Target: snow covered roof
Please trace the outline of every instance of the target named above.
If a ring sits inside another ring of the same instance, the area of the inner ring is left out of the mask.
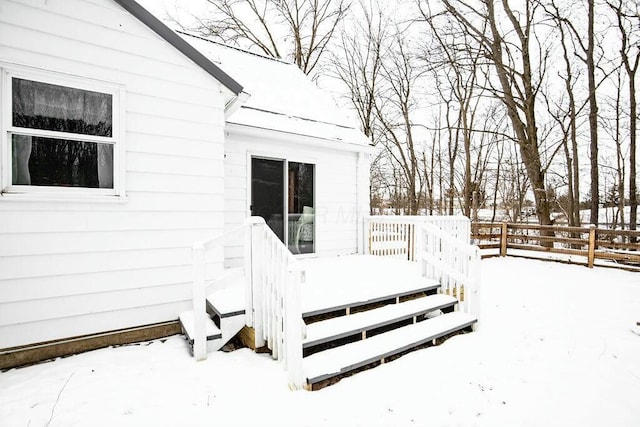
[[[191,45],[243,85],[244,92],[251,96],[228,118],[226,122],[242,125],[360,145],[368,145],[368,140],[346,113],[337,106],[331,95],[320,89],[294,64],[256,54],[232,47],[201,37],[179,32]]]

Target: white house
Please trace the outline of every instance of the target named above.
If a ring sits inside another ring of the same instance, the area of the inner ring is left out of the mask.
[[[88,348],[176,333],[178,313],[191,308],[192,242],[225,232],[251,214],[262,216],[292,252],[306,256],[354,253],[359,247],[358,218],[368,213],[368,147],[363,136],[341,116],[330,100],[293,66],[173,32],[132,0],[0,0],[0,369]],[[207,259],[211,272],[223,269],[223,255]],[[230,265],[239,254],[232,243],[224,253]]]
[[[358,233],[358,220],[369,213],[369,154],[371,149],[366,138],[354,125],[329,95],[321,90],[293,64],[254,54],[198,37],[183,34],[184,39],[244,85],[245,100],[226,120],[225,137],[225,227],[229,229],[239,225],[248,215],[262,216],[293,254],[324,255],[342,255],[356,252],[362,240]],[[239,253],[227,247],[227,257],[232,258]]]

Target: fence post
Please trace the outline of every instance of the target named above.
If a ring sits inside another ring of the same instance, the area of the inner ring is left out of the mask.
[[[500,255],[501,257],[505,257],[507,252],[507,222],[502,222],[501,227],[501,232]]]
[[[192,250],[193,258],[193,291],[192,296],[194,329],[193,344],[193,354],[196,360],[200,361],[206,359],[207,355],[206,329],[205,282],[205,250],[204,245],[200,242],[195,242]]]
[[[590,224],[589,229],[589,235],[588,258],[588,267],[592,269],[594,265],[595,253],[596,231],[596,227],[594,224]]]

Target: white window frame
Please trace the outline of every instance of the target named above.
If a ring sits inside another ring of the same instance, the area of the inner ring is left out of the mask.
[[[125,201],[125,129],[124,122],[125,88],[121,85],[43,70],[0,63],[0,200],[18,199],[72,199],[79,201]],[[60,138],[77,141],[109,144],[114,146],[113,167],[113,188],[99,188],[16,185],[12,183],[12,151],[11,135],[15,133],[25,135],[50,138]],[[15,127],[12,122],[13,113],[12,108],[12,78],[16,78],[108,94],[112,96],[112,136],[107,137],[38,129]]]

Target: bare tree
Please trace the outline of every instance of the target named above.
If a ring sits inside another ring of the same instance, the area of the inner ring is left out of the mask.
[[[367,3],[362,1],[358,3],[361,14],[360,20],[349,24],[348,28],[342,29],[340,36],[341,43],[337,50],[332,56],[334,66],[332,73],[342,84],[352,106],[355,110],[362,130],[373,143],[377,142],[374,134],[375,104],[382,65],[382,58],[387,52],[386,40],[388,36],[387,20],[382,11],[371,2]]]
[[[638,207],[636,176],[637,174],[636,155],[637,133],[637,103],[635,82],[640,60],[640,39],[638,35],[640,23],[640,7],[635,1],[635,11],[630,3],[619,0],[608,2],[609,6],[615,13],[620,39],[620,54],[621,62],[627,75],[629,106],[629,137],[630,145],[629,160],[630,164],[629,173],[629,195],[630,209],[629,228],[635,231],[637,222],[637,205]],[[624,193],[619,196],[624,200]]]
[[[450,182],[453,182],[459,143],[462,139],[464,159],[462,182],[462,212],[470,218],[473,193],[478,181],[474,179],[472,169],[472,143],[474,136],[475,121],[481,104],[483,85],[478,84],[481,55],[480,50],[476,50],[471,54],[460,58],[457,52],[457,45],[473,44],[473,40],[462,40],[454,41],[454,38],[469,37],[466,33],[462,35],[458,32],[450,31],[452,23],[447,22],[443,28],[441,20],[435,20],[429,4],[423,4],[419,3],[420,11],[429,29],[428,38],[431,43],[429,49],[425,48],[426,53],[425,58],[428,67],[433,72],[439,97],[449,106],[454,103],[454,109],[457,113],[453,126],[453,133],[449,152]],[[449,212],[453,214],[453,193],[450,198]],[[447,116],[448,128],[452,127]]]
[[[575,5],[565,13],[573,18],[566,16],[560,17],[558,13],[557,19],[565,23],[572,34],[576,46],[574,53],[586,66],[587,71],[588,89],[587,99],[589,110],[590,160],[590,176],[591,180],[590,189],[590,222],[597,225],[600,199],[598,145],[598,113],[597,90],[596,73],[599,61],[602,57],[602,47],[596,37],[595,21],[596,9],[595,0],[586,0],[587,9],[586,13],[587,18],[586,41],[576,22],[580,20],[580,15],[576,13]],[[596,59],[596,50],[600,51]]]
[[[443,13],[454,18],[459,24],[460,34],[467,32],[472,36],[483,58],[487,59],[495,71],[498,85],[488,87],[494,96],[501,100],[507,112],[526,170],[529,181],[532,185],[538,217],[541,224],[551,224],[550,207],[545,186],[545,176],[540,157],[536,118],[536,100],[545,71],[547,52],[536,36],[534,29],[538,3],[532,0],[524,1],[523,9],[518,12],[514,11],[507,0],[478,0],[479,8],[465,0],[441,0],[444,7]],[[537,47],[534,57],[531,49]],[[462,46],[463,50],[468,50],[468,46]]]
[[[255,47],[268,56],[292,60],[305,74],[311,74],[318,65],[326,51],[338,25],[345,16],[351,3],[347,0],[207,0],[213,13],[206,17],[197,17],[198,24],[194,29],[203,35],[217,38],[226,43],[233,43],[243,47]]]
[[[422,188],[421,176],[418,172],[419,166],[419,159],[417,143],[414,137],[414,125],[412,115],[416,105],[413,91],[419,74],[416,70],[415,57],[407,46],[402,32],[398,31],[394,38],[394,48],[387,59],[382,65],[381,82],[384,86],[380,89],[375,106],[376,114],[380,129],[380,140],[402,172],[406,187],[408,212],[413,215],[417,214],[420,203]]]
[[[590,223],[598,225],[599,199],[598,149],[598,110],[596,92],[595,72],[596,68],[594,56],[595,42],[595,32],[594,28],[595,12],[595,0],[587,0],[588,6],[588,16],[587,45],[585,51],[585,60],[587,67],[588,84],[589,94],[589,120],[591,169],[590,167],[591,185],[591,198]]]
[[[566,214],[569,226],[580,226],[581,222],[580,213],[580,165],[578,149],[577,126],[578,113],[581,108],[577,106],[575,87],[578,81],[579,73],[575,71],[572,59],[573,54],[570,45],[572,44],[571,35],[567,33],[566,24],[556,0],[552,0],[545,9],[554,22],[560,37],[560,44],[564,66],[564,74],[559,70],[557,74],[563,83],[566,100],[562,97],[556,97],[557,101],[552,101],[553,93],[544,93],[550,115],[557,123],[560,129],[567,171],[567,198],[568,204]],[[552,90],[548,92],[556,92]]]

